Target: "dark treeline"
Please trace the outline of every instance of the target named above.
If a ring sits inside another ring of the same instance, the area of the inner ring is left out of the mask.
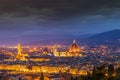
[[[103,65],[99,67],[95,66],[97,67],[93,67],[95,68],[91,71],[93,72],[91,73],[88,72],[87,76],[78,76],[74,77],[76,76],[71,76],[71,79],[69,80],[120,80],[120,68],[115,69],[113,65],[110,65],[106,67],[107,66]]]

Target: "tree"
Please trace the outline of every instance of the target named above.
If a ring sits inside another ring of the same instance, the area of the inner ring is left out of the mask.
[[[88,73],[87,71],[87,77],[86,75],[87,80],[92,80],[92,76],[89,71]]]
[[[74,80],[78,80],[78,79],[77,75],[74,79]]]
[[[71,80],[75,79],[72,77],[72,75],[70,80]]]
[[[105,80],[106,79],[105,74],[106,72],[105,65],[103,65],[99,67],[94,67],[92,75],[92,80]]]
[[[44,76],[43,71],[40,76],[40,80],[44,80]]]
[[[114,66],[113,65],[109,65],[108,68],[108,74],[109,78],[112,77],[113,77],[114,71]]]
[[[92,79],[95,80],[96,78],[96,67],[94,67],[92,73]]]
[[[120,68],[117,68],[116,71],[116,75],[115,80],[120,80]]]

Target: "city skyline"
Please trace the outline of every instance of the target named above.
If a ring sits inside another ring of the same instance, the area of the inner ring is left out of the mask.
[[[120,80],[120,22],[120,0],[0,0],[0,80]]]

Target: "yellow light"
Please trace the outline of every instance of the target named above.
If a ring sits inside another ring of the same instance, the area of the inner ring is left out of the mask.
[[[105,76],[108,77],[108,74],[106,72]]]

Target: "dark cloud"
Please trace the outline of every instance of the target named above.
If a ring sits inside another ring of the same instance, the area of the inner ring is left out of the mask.
[[[91,15],[97,14],[108,15],[117,8],[120,8],[120,1],[118,0],[33,0],[35,1],[31,0],[0,0],[0,10],[1,14],[8,13],[16,13],[12,16],[18,17],[22,17],[34,15],[38,15],[39,18],[55,19],[55,20],[59,18],[60,19],[64,19],[64,18],[68,19],[73,17],[77,15],[84,16],[92,14]]]
[[[69,26],[69,27],[73,29],[75,26],[76,28],[80,27],[82,28],[86,26],[85,24],[88,24],[89,26],[89,23],[94,24],[100,24],[106,19],[110,17],[112,20],[115,16],[116,17],[118,18],[120,13],[120,0],[0,0],[0,30],[17,31],[22,30],[20,31],[33,30],[35,29],[40,30],[51,30],[51,32],[54,28],[54,31],[58,29],[55,27],[60,27],[60,30],[65,29]],[[102,21],[101,22],[101,23],[95,22],[98,20]],[[76,27],[76,23],[77,21],[77,25]],[[82,26],[78,26],[81,25],[82,23]]]

